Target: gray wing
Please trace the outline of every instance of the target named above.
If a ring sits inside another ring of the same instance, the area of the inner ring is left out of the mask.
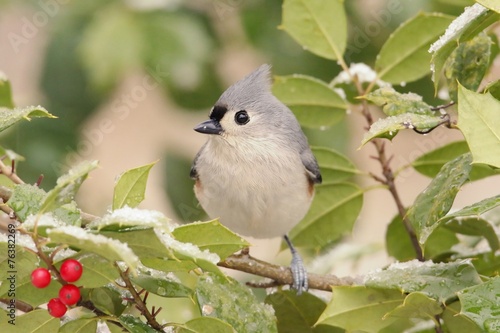
[[[320,184],[322,181],[322,177],[321,175],[319,166],[316,159],[313,154],[309,147],[307,146],[302,150],[301,154],[301,158],[302,162],[306,169],[309,177],[312,182],[315,183]]]

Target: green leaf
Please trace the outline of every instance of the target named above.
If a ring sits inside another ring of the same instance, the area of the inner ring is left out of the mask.
[[[180,226],[176,228],[172,231],[173,236],[178,240],[184,243],[191,243],[197,246],[202,250],[206,249],[213,253],[217,254],[222,260],[234,253],[242,249],[251,246],[248,242],[222,225],[218,220],[212,220],[214,221],[192,223]]]
[[[50,114],[47,110],[40,106],[29,106],[29,107],[9,109],[10,108],[0,107],[0,132],[13,125],[23,119],[30,121],[32,117],[33,118],[38,118],[42,117],[49,118],[58,118]]]
[[[8,205],[12,208],[21,221],[25,221],[29,215],[36,215],[39,211],[43,200],[47,192],[34,185],[26,184],[19,184],[14,187],[11,197],[8,201]]]
[[[500,248],[499,240],[494,228],[488,221],[476,217],[474,218],[468,218],[452,219],[443,224],[443,227],[456,233],[467,235],[476,236],[482,236],[487,240],[490,247],[493,252],[494,252]]]
[[[102,235],[94,234],[81,228],[70,226],[63,226],[65,227],[54,228],[47,231],[51,242],[67,244],[73,247],[95,253],[111,261],[122,261],[134,272],[140,260],[127,244],[111,238],[106,237]]]
[[[407,318],[412,318],[433,319],[437,315],[441,314],[443,311],[440,304],[435,300],[426,296],[425,294],[418,292],[413,292],[407,295],[403,303],[391,311],[386,314],[386,317]]]
[[[131,169],[121,174],[115,185],[114,190],[112,209],[114,210],[126,206],[135,207],[144,200],[147,181],[151,168],[158,162],[156,161],[146,165]]]
[[[483,93],[489,92],[495,99],[500,100],[500,80],[496,80],[489,83],[485,86]]]
[[[434,83],[435,89],[437,91],[440,76],[446,61],[455,48],[462,42],[468,41],[478,34],[487,27],[497,21],[500,16],[495,12],[487,10],[479,4],[476,4],[470,7],[467,7],[463,13],[451,23],[444,35],[428,49],[430,53],[432,53],[431,65],[432,75],[432,79]]]
[[[98,318],[79,318],[81,319],[72,320],[63,325],[57,332],[60,333],[93,333],[97,331]]]
[[[346,17],[342,0],[332,0],[328,1],[314,0],[285,0],[283,4],[282,23],[279,28],[284,30],[293,38],[305,49],[319,56],[333,60],[341,59],[346,48],[347,36],[347,26]]]
[[[497,2],[499,1],[493,0],[477,0],[475,1],[490,9],[497,12],[498,13],[500,13],[500,3]]]
[[[483,32],[471,40],[461,43],[451,54],[445,64],[445,76],[447,80],[450,97],[453,101],[457,101],[457,95],[458,83],[470,90],[476,91],[478,88],[489,66],[492,42],[489,36]]]
[[[13,109],[14,107],[12,96],[11,86],[10,82],[3,72],[0,72],[0,107],[4,107],[9,109]]]
[[[383,328],[395,322],[397,318],[384,318],[385,314],[403,303],[404,297],[399,291],[378,289],[360,286],[348,287],[346,286],[332,287],[332,300],[320,317],[316,325],[323,324],[335,326],[343,328],[348,332],[355,331],[360,331],[372,333],[377,333]]]
[[[299,296],[293,291],[285,290],[287,291],[278,291],[267,296],[265,302],[273,306],[275,314],[277,318],[279,332],[291,332],[312,333],[314,325],[323,311],[325,310],[326,306],[325,302],[310,293],[304,293]]]
[[[442,318],[449,332],[477,333],[481,333],[482,331],[472,320],[465,316],[460,313],[461,305],[458,301],[446,306],[445,310],[442,315]]]
[[[185,328],[180,328],[176,333],[236,333],[236,331],[228,324],[223,321],[216,318],[208,317],[199,317],[201,318],[196,318],[189,321],[185,323]]]
[[[470,91],[460,85],[458,86],[458,121],[457,125],[464,135],[473,157],[473,163],[484,163],[500,169],[500,135],[499,116],[498,111],[500,107],[500,102],[488,93],[486,94],[481,94]]]
[[[391,87],[382,87],[362,97],[369,101],[370,101],[379,106],[381,106],[384,113],[389,116],[395,116],[408,113],[413,113],[423,115],[434,116],[436,115],[435,111],[431,110],[431,106],[423,101],[421,96],[414,93],[399,93]]]
[[[431,151],[421,156],[412,162],[412,165],[415,170],[424,175],[432,178],[436,176],[444,164],[458,156],[469,152],[469,149],[465,141],[456,141],[439,148]],[[478,180],[492,175],[499,174],[500,170],[481,164],[472,165],[472,169],[469,176],[470,180]]]
[[[98,166],[98,161],[85,161],[72,168],[65,174],[58,178],[56,186],[47,193],[42,204],[41,205],[40,212],[44,212],[52,210],[66,204],[72,202],[83,181],[87,178],[88,174]]]
[[[131,280],[137,285],[154,294],[164,297],[186,297],[191,296],[192,290],[181,283],[177,281],[172,278],[174,275],[171,273],[167,274],[156,270],[151,270],[153,273],[150,275],[143,273],[140,274],[136,277],[131,277]]]
[[[308,212],[302,221],[290,231],[289,235],[292,242],[295,246],[317,249],[321,249],[326,247],[336,241],[351,231],[361,209],[363,201],[363,191],[356,185],[348,183],[334,183],[330,184],[317,185],[315,196]]]
[[[46,303],[57,294],[61,286],[58,282],[53,281],[45,288],[41,289],[34,287],[31,281],[30,275],[26,275],[22,277],[18,276],[15,277],[15,294],[16,298],[32,306],[32,307],[36,307],[42,304]],[[0,286],[0,298],[10,298],[9,293],[11,287],[11,283],[3,283]]]
[[[116,317],[122,314],[126,307],[123,303],[123,296],[117,291],[113,289],[106,287],[102,287],[100,288],[96,288],[89,290],[89,299],[97,309],[98,309],[109,315]]]
[[[396,215],[388,226],[385,237],[387,253],[399,261],[407,261],[416,258],[416,253],[409,236],[403,224],[403,222],[400,216]],[[443,253],[449,252],[453,245],[457,244],[459,241],[455,234],[448,230],[441,228],[437,228],[430,236],[425,244],[424,251],[426,258],[433,258]]]
[[[345,101],[330,87],[324,82],[313,77],[302,75],[294,75],[290,76],[276,76],[272,89],[274,95],[289,107],[293,111],[299,122],[302,126],[310,128],[325,128],[333,125],[341,121],[346,116],[347,105]],[[332,0],[333,3],[338,0]]]
[[[438,221],[449,211],[457,194],[461,187],[468,179],[471,168],[471,158],[470,154],[464,154],[444,165],[439,173],[432,181],[425,190],[418,195],[413,205],[407,212],[407,216],[416,234],[420,244],[424,245],[431,234],[440,224]]]
[[[332,182],[339,182],[344,181],[353,176],[359,173],[359,171],[351,161],[347,157],[340,153],[332,149],[324,147],[310,147],[319,164],[321,171],[323,182],[327,183]]]
[[[498,332],[500,327],[500,304],[498,301],[500,293],[500,277],[495,277],[484,283],[462,290],[458,294],[462,307],[461,314],[466,316],[472,320],[485,332]]]
[[[58,332],[60,325],[60,319],[52,317],[47,310],[43,309],[38,309],[24,314],[16,317],[15,324],[16,325],[12,325],[7,322],[0,323],[0,332],[19,333],[35,333]]]
[[[142,321],[138,316],[126,314],[127,315],[121,315],[118,319],[119,321],[128,332],[135,333],[158,333],[158,331],[154,329]]]
[[[36,254],[19,245],[12,246],[12,241],[19,242],[19,239],[8,238],[6,235],[5,238],[0,241],[0,281],[5,281],[9,276],[15,275],[15,281],[30,276],[33,270],[38,267],[39,259]],[[19,237],[17,234],[15,238]]]
[[[443,123],[443,118],[439,116],[435,116],[412,113],[406,113],[393,116],[391,116],[377,120],[376,122],[372,124],[368,132],[366,132],[361,144],[363,145],[375,138],[384,138],[391,139],[395,137],[400,130],[409,129],[417,130],[421,132],[425,132],[435,128]]]
[[[449,298],[455,296],[455,293],[467,287],[473,286],[481,283],[481,280],[476,270],[469,260],[462,260],[446,263],[434,263],[430,261],[421,262],[416,259],[408,262],[396,263],[391,265],[385,270],[373,272],[365,276],[365,284],[367,287],[399,290],[400,292],[405,293],[420,292],[438,301],[443,302]]]
[[[277,332],[276,321],[272,308],[268,305],[260,303],[250,289],[231,278],[225,278],[211,273],[207,273],[199,277],[198,283],[195,290],[195,297],[200,310],[203,316],[218,318],[228,323],[239,333],[270,332],[268,333]]]
[[[91,252],[82,251],[72,258],[79,261],[84,268],[83,273],[78,282],[78,286],[81,286],[85,288],[98,288],[115,282],[120,276],[113,262],[101,256]],[[58,270],[65,259],[57,263],[56,266]]]
[[[437,13],[424,13],[420,12],[414,17],[401,24],[390,36],[381,49],[376,59],[375,67],[379,76],[383,81],[395,84],[403,82],[412,82],[430,73],[429,64],[432,56],[428,53],[429,46],[444,32],[446,28],[452,21],[453,17]]]

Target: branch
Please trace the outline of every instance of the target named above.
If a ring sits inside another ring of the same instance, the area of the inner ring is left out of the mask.
[[[252,283],[251,286],[265,288],[278,285],[291,285],[293,282],[292,274],[289,267],[280,266],[268,263],[255,258],[245,253],[240,254],[234,254],[228,257],[223,261],[219,262],[218,266],[240,271],[272,279],[274,282],[271,284],[256,284]],[[349,277],[340,278],[333,275],[320,275],[308,273],[309,288],[327,291],[331,291],[331,286],[337,286],[354,285],[359,283],[356,279]]]
[[[145,301],[148,294],[142,299],[139,292],[137,292],[133,284],[130,280],[128,274],[128,270],[122,271],[119,266],[115,262],[115,265],[118,270],[121,277],[125,284],[125,288],[131,293],[133,300],[132,300],[135,304],[137,308],[140,312],[146,319],[148,324],[156,330],[163,331],[163,325],[159,324],[157,320],[156,321],[156,316],[161,309],[155,312],[153,307],[153,314],[148,310]]]

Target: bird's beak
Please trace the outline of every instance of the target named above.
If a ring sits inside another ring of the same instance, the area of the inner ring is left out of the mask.
[[[213,119],[209,119],[209,120],[203,122],[197,125],[194,129],[196,131],[200,133],[207,134],[220,134],[224,131],[223,130],[218,120]]]

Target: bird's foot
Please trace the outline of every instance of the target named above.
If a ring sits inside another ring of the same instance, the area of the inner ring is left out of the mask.
[[[284,238],[290,249],[292,255],[292,259],[290,269],[292,274],[293,280],[292,288],[296,290],[298,295],[299,295],[308,290],[308,280],[307,271],[305,267],[302,259],[300,255],[295,248],[289,239],[287,235],[285,235]]]

